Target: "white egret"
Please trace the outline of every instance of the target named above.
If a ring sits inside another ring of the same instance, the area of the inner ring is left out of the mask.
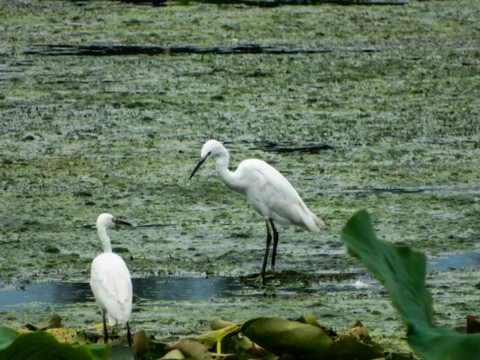
[[[274,271],[277,246],[278,242],[278,233],[274,225],[274,221],[286,226],[295,225],[309,231],[317,232],[326,224],[309,210],[289,181],[274,168],[262,160],[256,159],[249,159],[242,161],[234,173],[228,169],[230,156],[227,150],[220,142],[214,140],[208,140],[202,148],[200,160],[190,176],[189,181],[209,156],[216,157],[216,169],[219,176],[226,186],[244,195],[255,210],[264,217],[267,231],[266,248],[261,273],[262,283],[265,284],[265,271],[272,238],[270,226],[273,232],[272,271]]]
[[[131,336],[129,323],[132,307],[132,287],[131,276],[126,264],[120,256],[112,252],[112,248],[109,236],[107,234],[107,228],[114,224],[132,225],[129,223],[115,219],[111,214],[103,213],[97,219],[96,225],[103,248],[104,252],[96,257],[93,261],[91,267],[91,272],[90,285],[97,303],[101,309],[102,313],[104,330],[104,342],[108,343],[108,333],[106,321],[106,316],[108,316],[108,322],[110,326],[126,323],[128,342],[131,347]]]

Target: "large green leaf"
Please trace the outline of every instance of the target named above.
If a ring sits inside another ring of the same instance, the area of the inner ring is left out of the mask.
[[[360,258],[369,271],[385,285],[391,297],[392,302],[406,323],[408,332],[408,341],[413,350],[423,357],[433,360],[475,359],[480,359],[480,334],[463,335],[448,329],[433,328],[432,323],[432,302],[430,294],[425,287],[426,258],[423,254],[412,250],[406,246],[395,246],[376,237],[369,215],[365,209],[356,213],[347,223],[343,229],[341,236],[353,256]]]
[[[242,333],[254,342],[271,352],[278,355],[287,354],[303,355],[313,357],[320,356],[331,346],[332,342],[330,338],[323,330],[316,326],[295,321],[291,321],[279,318],[258,318],[249,321],[244,324],[242,328]]]
[[[201,343],[197,341],[193,340],[184,339],[166,347],[165,350],[169,352],[176,349],[182,351],[180,352],[190,359],[197,360],[212,360],[212,357],[208,350],[206,346]]]
[[[383,348],[373,342],[367,343],[360,341],[353,336],[345,335],[333,343],[333,345],[326,351],[324,358],[329,360],[333,359],[337,360],[342,359],[368,360],[377,359],[384,359],[384,353]]]
[[[408,343],[416,353],[430,360],[480,360],[480,334],[461,334],[453,330],[444,328],[435,328],[430,328],[418,330],[414,329],[408,333]]]
[[[414,251],[406,246],[394,246],[388,242],[377,239],[375,234],[367,211],[359,211],[348,221],[341,234],[343,240],[348,246],[351,255],[360,258],[369,271],[376,277],[383,282],[391,296],[392,301],[408,326],[416,325],[429,326],[432,321],[432,303],[430,295],[424,284],[426,259],[424,254]]]
[[[3,326],[1,327],[0,328],[0,354],[3,349],[4,349],[8,347],[14,340],[18,335],[18,332],[8,327]]]
[[[221,342],[224,337],[230,335],[238,333],[242,326],[238,324],[234,324],[227,327],[209,332],[201,335],[196,336],[195,339],[205,345],[209,350],[215,345]]]
[[[14,330],[0,326],[0,359],[19,360],[49,360],[53,359],[58,360],[106,360],[110,358],[111,352],[110,346],[106,345],[74,345],[58,342],[53,335],[45,331],[38,331],[19,334]]]

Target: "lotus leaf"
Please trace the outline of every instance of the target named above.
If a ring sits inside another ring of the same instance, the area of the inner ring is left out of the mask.
[[[312,357],[319,356],[325,352],[332,344],[332,340],[323,330],[316,326],[295,321],[291,321],[279,318],[259,318],[248,321],[244,324],[241,331],[250,339],[264,348],[277,355],[288,354],[303,355]]]
[[[72,345],[68,343],[61,343],[57,341],[53,335],[45,331],[41,331],[29,332],[20,334],[13,330],[5,327],[0,327],[0,358],[12,360],[26,360],[30,359],[41,360],[49,360],[53,358],[60,360],[86,360],[90,359],[93,360],[110,359],[111,353],[111,347],[107,345]]]
[[[353,215],[343,229],[341,236],[343,241],[347,244],[350,254],[361,259],[368,270],[384,284],[390,295],[393,304],[399,312],[407,326],[407,340],[412,349],[421,356],[433,360],[480,359],[480,334],[460,334],[450,329],[436,328],[432,325],[433,315],[433,309],[431,296],[425,285],[426,259],[425,255],[415,251],[406,246],[396,246],[377,238],[373,229],[369,214],[366,210],[362,210]]]

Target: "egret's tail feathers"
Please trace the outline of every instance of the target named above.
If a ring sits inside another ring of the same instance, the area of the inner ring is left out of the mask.
[[[117,323],[117,319],[114,317],[109,313],[107,313],[108,321],[109,326],[115,326]]]
[[[310,225],[308,230],[312,231],[313,232],[319,232],[321,228],[326,226],[326,224],[319,218],[316,215],[312,214],[313,223]]]
[[[111,312],[107,312],[109,326],[113,326],[117,324],[123,324],[129,321],[131,312],[131,305],[129,304],[120,304],[117,308],[113,309],[111,309]]]
[[[108,314],[108,323],[110,326],[114,326],[118,324],[123,324],[129,321],[130,316],[123,316],[120,318],[116,318]]]

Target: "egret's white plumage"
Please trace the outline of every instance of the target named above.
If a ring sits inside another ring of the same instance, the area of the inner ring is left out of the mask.
[[[108,315],[108,322],[110,326],[126,323],[127,327],[129,345],[131,341],[130,336],[130,331],[128,322],[130,318],[132,307],[132,285],[130,273],[124,260],[118,255],[112,252],[112,248],[110,240],[106,229],[116,223],[130,225],[125,222],[117,220],[110,214],[106,213],[99,215],[96,225],[103,248],[104,252],[96,257],[93,261],[91,267],[91,272],[90,285],[96,301],[102,310],[105,336],[105,342],[108,342],[108,333],[105,320],[105,315]]]
[[[264,282],[265,270],[271,238],[269,223],[274,233],[274,243],[272,257],[272,269],[274,266],[278,239],[278,235],[273,222],[275,221],[283,225],[295,225],[309,231],[317,232],[326,224],[309,210],[289,181],[274,168],[262,160],[254,159],[249,159],[242,161],[233,173],[228,168],[230,158],[227,149],[219,142],[215,140],[209,140],[203,146],[201,152],[201,159],[190,176],[190,180],[208,157],[216,157],[216,169],[219,176],[226,186],[244,195],[255,210],[264,217],[267,229],[267,244],[261,276]]]

